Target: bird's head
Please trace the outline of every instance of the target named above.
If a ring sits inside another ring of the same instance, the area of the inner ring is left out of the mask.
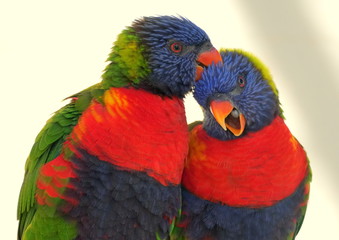
[[[223,140],[232,139],[246,135],[247,132],[257,131],[270,124],[277,115],[283,115],[279,105],[278,92],[276,87],[268,70],[260,60],[251,54],[242,50],[226,49],[220,51],[223,62],[209,67],[202,75],[202,79],[195,84],[194,97],[204,110],[204,121],[203,125],[208,134],[216,138]]]
[[[164,16],[158,17],[144,17],[136,21],[129,27],[122,32],[119,36],[108,59],[111,63],[107,67],[103,76],[104,82],[109,85],[113,83],[123,86],[129,84],[157,93],[168,96],[174,96],[183,97],[187,92],[191,90],[195,80],[199,79],[204,69],[209,65],[221,61],[221,57],[217,50],[213,47],[207,35],[204,31],[188,20],[182,17]]]

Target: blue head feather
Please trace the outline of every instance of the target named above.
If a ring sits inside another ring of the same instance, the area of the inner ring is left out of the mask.
[[[158,17],[145,17],[139,20],[135,21],[132,27],[135,31],[137,36],[140,37],[141,43],[146,46],[146,57],[151,73],[141,85],[146,88],[170,96],[174,95],[182,97],[192,88],[196,72],[196,60],[199,53],[207,45],[211,46],[209,38],[205,32],[190,21],[182,17],[164,16]],[[170,44],[174,42],[179,42],[183,44],[183,51],[179,54],[175,53],[170,50]]]
[[[245,116],[246,121],[246,125],[244,133],[240,137],[251,131],[256,131],[270,124],[273,119],[280,113],[278,96],[274,92],[268,81],[264,77],[262,73],[249,58],[239,51],[228,51],[224,52],[220,52],[223,59],[223,64],[212,65],[204,71],[201,79],[195,84],[194,96],[198,103],[202,106],[204,113],[204,118],[203,125],[205,130],[213,137],[224,140],[236,138],[230,131],[224,131],[214,118],[210,110],[210,102],[213,100],[225,100],[230,101],[237,110]],[[240,75],[245,81],[245,86],[240,88],[238,81]]]

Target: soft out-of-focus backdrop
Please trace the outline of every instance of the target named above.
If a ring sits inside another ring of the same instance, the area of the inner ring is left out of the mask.
[[[0,210],[1,239],[15,239],[17,226],[16,217],[16,208],[18,195],[24,172],[24,164],[35,137],[51,114],[63,105],[62,99],[99,81],[107,55],[118,33],[136,18],[151,15],[182,15],[193,21],[207,32],[216,47],[242,48],[251,51],[259,57],[268,65],[280,91],[281,100],[290,129],[307,150],[314,173],[309,207],[304,224],[298,238],[307,240],[320,239],[337,239],[339,235],[339,173],[339,78],[337,73],[339,66],[339,2],[335,0],[298,0],[275,1],[265,0],[229,0],[189,1],[175,0],[166,1],[156,0],[110,1],[106,0],[90,1],[13,0],[0,2],[0,78],[1,100],[0,136],[1,159],[0,178],[1,199]],[[203,118],[199,108],[190,95],[186,99],[188,122]]]

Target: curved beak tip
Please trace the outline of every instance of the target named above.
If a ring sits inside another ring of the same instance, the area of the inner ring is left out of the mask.
[[[196,61],[197,61],[198,65],[197,66],[196,77],[196,81],[200,79],[205,67],[207,67],[212,64],[216,64],[223,61],[222,60],[220,53],[213,47],[206,51],[200,53]]]

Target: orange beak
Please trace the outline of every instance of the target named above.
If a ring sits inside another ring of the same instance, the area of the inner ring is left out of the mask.
[[[229,130],[236,136],[240,136],[243,132],[245,128],[246,122],[246,120],[243,114],[238,111],[229,101],[219,101],[215,100],[210,103],[210,110],[216,120],[219,124],[225,131]]]
[[[212,64],[212,63],[216,63],[215,64],[222,61],[221,55],[219,53],[214,47],[210,48],[210,49],[199,54],[197,60],[196,75],[196,79],[194,80],[198,81],[200,79],[205,67],[206,67]]]

